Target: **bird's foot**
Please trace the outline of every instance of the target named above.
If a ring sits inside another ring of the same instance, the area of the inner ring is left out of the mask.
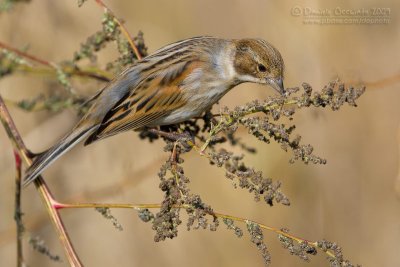
[[[148,131],[161,137],[163,137],[171,141],[176,142],[180,142],[185,146],[189,146],[191,147],[195,145],[195,138],[191,133],[187,132],[180,133],[174,132],[165,132],[157,129],[151,128],[153,129],[148,129]]]

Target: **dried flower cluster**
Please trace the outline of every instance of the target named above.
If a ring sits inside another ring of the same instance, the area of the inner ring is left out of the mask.
[[[291,161],[300,160],[306,163],[325,164],[326,160],[313,154],[313,147],[309,144],[301,144],[299,135],[292,137],[295,126],[278,122],[285,117],[289,122],[293,122],[293,116],[298,109],[310,107],[329,107],[333,110],[337,110],[346,103],[356,107],[355,100],[361,96],[365,88],[346,87],[337,81],[332,81],[319,92],[313,92],[312,87],[304,82],[302,91],[298,88],[288,89],[287,96],[280,96],[270,97],[264,101],[256,101],[237,107],[233,110],[223,109],[222,113],[214,117],[209,111],[202,117],[175,126],[161,127],[164,132],[172,133],[163,139],[166,143],[165,151],[171,153],[171,157],[161,168],[159,175],[161,180],[160,189],[166,194],[160,210],[157,214],[148,216],[149,210],[140,210],[139,216],[147,221],[151,221],[156,232],[155,240],[158,241],[176,237],[178,233],[178,227],[181,223],[180,214],[182,210],[189,214],[188,229],[197,228],[216,230],[219,225],[218,217],[213,211],[211,207],[202,202],[200,196],[192,194],[188,188],[189,178],[184,175],[182,155],[197,147],[193,142],[199,140],[204,143],[201,153],[209,159],[210,165],[225,169],[225,176],[233,182],[234,186],[244,189],[253,194],[255,201],[264,200],[270,207],[275,202],[285,205],[290,205],[289,199],[280,191],[281,182],[275,182],[270,178],[264,177],[263,173],[247,166],[243,161],[244,154],[236,155],[218,146],[227,142],[234,146],[240,146],[244,152],[256,153],[255,149],[246,147],[235,134],[238,127],[244,127],[259,140],[268,144],[272,141],[279,143],[284,151],[291,151],[293,155]],[[278,238],[282,244],[290,253],[306,261],[310,260],[309,256],[317,253],[316,246],[304,241],[295,240],[287,235],[279,234]],[[261,253],[265,263],[269,264],[271,259],[259,224],[246,220],[247,229],[251,239]],[[335,256],[329,258],[332,267],[339,263],[349,264],[336,249],[334,245],[317,246],[326,251],[333,251]],[[223,223],[239,237],[243,236],[243,231],[228,218],[223,218]],[[139,135],[143,138],[152,141],[159,137],[145,128]],[[288,233],[288,229],[281,232]],[[340,266],[353,266],[351,265],[336,265]],[[172,141],[174,134],[176,138]]]
[[[264,260],[265,265],[269,265],[271,261],[271,257],[268,250],[266,245],[264,242],[264,236],[262,231],[259,225],[256,223],[249,221],[246,222],[248,232],[251,238],[251,242],[255,244],[257,248],[260,252]]]
[[[317,254],[317,250],[308,243],[306,242],[296,243],[293,239],[288,237],[281,234],[277,236],[279,237],[278,238],[284,248],[288,250],[291,255],[295,255],[302,259],[303,260],[308,262],[310,260],[309,255],[315,255]],[[290,232],[286,229],[282,229],[283,232],[287,233]]]
[[[224,224],[228,227],[226,228],[233,230],[235,234],[237,237],[241,237],[243,236],[243,232],[241,228],[235,225],[233,220],[228,218],[223,218],[223,220]]]
[[[123,229],[122,225],[118,222],[117,218],[115,217],[111,214],[111,210],[109,208],[105,208],[99,207],[94,209],[99,212],[104,218],[111,221],[113,225],[117,230],[122,231]]]
[[[327,251],[331,251],[333,252],[333,256],[328,257],[329,262],[331,267],[354,267],[354,265],[349,262],[350,261],[344,259],[341,247],[336,244],[337,243],[326,241],[327,240],[317,241],[317,246],[325,252]],[[361,267],[361,265],[356,265],[357,267]]]
[[[206,230],[207,226],[211,230],[216,230],[219,223],[217,219],[213,214],[213,210],[201,200],[200,196],[191,193],[188,187],[189,180],[185,175],[182,166],[183,160],[179,155],[188,151],[187,147],[183,146],[178,143],[174,143],[167,141],[166,150],[171,150],[171,158],[160,168],[159,176],[161,181],[159,188],[163,191],[165,196],[161,206],[160,211],[153,216],[151,216],[152,220],[153,228],[156,232],[155,241],[159,241],[171,238],[176,237],[178,233],[178,227],[182,222],[180,219],[180,213],[182,209],[187,213],[188,217],[186,224],[188,230],[201,228]],[[143,217],[143,210],[138,214]],[[209,222],[210,218],[206,217],[211,215],[212,222]]]
[[[44,241],[38,237],[31,237],[29,241],[29,243],[35,251],[36,251],[46,256],[51,260],[57,262],[62,262],[61,258],[57,255],[53,255],[50,251],[50,250],[46,245]]]
[[[99,31],[88,37],[86,41],[81,44],[80,50],[75,52],[72,62],[67,62],[76,66],[76,64],[83,59],[89,59],[93,63],[95,63],[97,58],[96,54],[110,42],[115,42],[120,56],[116,61],[107,64],[106,70],[115,73],[121,72],[124,68],[137,60],[137,58],[127,40],[122,35],[117,23],[114,18],[110,13],[106,12],[105,11],[102,22],[102,30]],[[147,55],[147,48],[144,43],[143,33],[139,32],[137,36],[132,39],[136,45],[142,56]]]

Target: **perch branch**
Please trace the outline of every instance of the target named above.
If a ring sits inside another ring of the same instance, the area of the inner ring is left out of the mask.
[[[39,176],[34,182],[35,186],[38,191],[41,198],[44,203],[51,220],[57,231],[58,236],[63,247],[68,260],[71,266],[78,267],[82,265],[75,251],[58,212],[57,208],[54,207],[54,200],[49,189],[41,176]],[[27,165],[30,166],[32,162],[27,149],[11,117],[1,96],[0,97],[0,119],[14,148],[14,149]]]

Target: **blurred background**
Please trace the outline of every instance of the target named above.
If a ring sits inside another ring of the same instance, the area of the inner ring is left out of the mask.
[[[326,158],[329,164],[321,166],[288,163],[291,155],[282,151],[277,144],[261,144],[241,130],[242,140],[258,147],[258,154],[245,157],[248,163],[272,178],[283,182],[282,191],[291,199],[291,206],[276,205],[272,207],[253,201],[253,196],[239,189],[234,189],[221,170],[211,166],[194,152],[187,155],[184,166],[191,181],[191,191],[198,194],[217,211],[248,218],[277,228],[286,227],[294,234],[309,240],[327,239],[341,244],[346,259],[364,266],[400,266],[399,244],[400,236],[400,185],[399,162],[400,140],[400,49],[399,1],[275,1],[259,0],[211,1],[187,1],[183,0],[155,1],[140,0],[128,1],[106,1],[118,17],[123,18],[132,35],[142,30],[150,53],[163,45],[192,36],[209,35],[227,38],[258,37],[268,40],[281,51],[286,65],[286,87],[294,87],[308,81],[316,90],[339,76],[342,81],[356,84],[365,83],[368,91],[359,99],[357,108],[345,106],[338,112],[310,109],[299,111],[295,116],[296,130],[303,138],[303,142],[312,144],[317,154]],[[222,224],[216,233],[202,230],[187,232],[183,224],[178,238],[157,243],[153,241],[154,234],[150,224],[142,222],[135,212],[127,210],[111,210],[125,229],[121,232],[115,230],[110,222],[91,209],[60,211],[72,240],[85,266],[263,266],[262,257],[246,235],[239,239]],[[157,171],[168,155],[162,151],[162,141],[151,144],[141,141],[136,133],[128,132],[89,146],[75,148],[45,172],[45,179],[59,201],[74,199],[87,202],[138,203],[156,203],[162,200]],[[78,9],[77,1],[61,1],[43,0],[15,6],[11,13],[0,13],[0,40],[19,49],[29,45],[29,53],[54,62],[69,59],[87,37],[101,28],[102,10],[91,0]],[[14,162],[11,145],[4,131],[0,129],[0,266],[15,266],[16,252],[14,214]],[[53,113],[45,111],[28,113],[11,106],[10,111],[28,147],[33,151],[40,151],[48,147],[72,128],[78,118],[72,110]],[[68,266],[63,251],[35,189],[31,186],[23,191],[23,212],[28,236],[40,236],[53,253],[63,257],[63,263],[54,263],[24,244],[24,253],[29,266]],[[309,24],[307,13],[311,10],[337,9],[343,10],[389,8],[388,23],[356,23],[324,25],[317,21]],[[41,93],[49,94],[55,80],[47,76],[18,74],[0,80],[0,93],[4,98],[15,101],[32,98]],[[307,264],[282,249],[275,234],[265,231],[265,239],[272,256],[272,266],[329,266],[321,252]],[[232,107],[256,99],[263,99],[273,93],[272,89],[254,84],[245,84],[237,87],[222,99],[219,105]],[[110,45],[99,57],[99,62],[108,62],[117,56],[115,46]],[[101,84],[83,82],[79,88],[85,96],[101,88]]]

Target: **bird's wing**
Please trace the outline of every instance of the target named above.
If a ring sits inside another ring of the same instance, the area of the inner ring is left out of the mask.
[[[125,131],[151,125],[161,118],[166,116],[175,110],[186,104],[186,98],[181,86],[183,81],[193,72],[193,70],[200,67],[202,63],[200,61],[190,60],[175,63],[171,66],[159,69],[140,82],[136,87],[129,90],[127,94],[118,101],[106,114],[97,130],[86,140],[85,145],[89,144],[97,140],[105,138],[119,133]]]

